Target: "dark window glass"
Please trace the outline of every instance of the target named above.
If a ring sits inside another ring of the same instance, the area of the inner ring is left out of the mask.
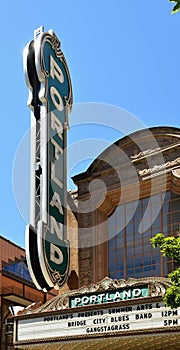
[[[127,269],[131,269],[135,267],[135,265],[134,267],[135,263],[134,259],[127,259]]]
[[[130,278],[134,278],[135,276],[135,270],[133,269],[128,269],[127,272],[127,279]]]
[[[135,271],[135,276],[136,278],[140,278],[144,277],[143,274],[143,269],[141,268],[136,268]]]
[[[154,195],[150,198],[146,198],[119,206],[114,213],[109,219],[108,222],[109,238],[113,237],[114,238],[109,240],[109,275],[113,278],[123,278],[134,277],[138,278],[142,277],[155,276],[167,276],[172,270],[174,265],[173,261],[162,257],[159,249],[153,249],[150,240],[154,235],[161,232],[167,235],[177,235],[180,231],[180,197],[177,195],[170,192]]]

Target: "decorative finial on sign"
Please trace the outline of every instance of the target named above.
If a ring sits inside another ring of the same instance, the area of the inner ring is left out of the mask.
[[[42,26],[38,27],[35,31],[34,29],[34,40],[38,40],[37,39],[39,36],[40,35],[44,32],[44,26]]]

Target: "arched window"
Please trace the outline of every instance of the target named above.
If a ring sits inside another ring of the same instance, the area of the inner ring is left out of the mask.
[[[160,193],[147,198],[140,199],[139,201],[135,201],[119,205],[113,214],[108,218],[108,229],[109,241],[108,246],[109,276],[112,278],[122,279],[147,277],[160,276],[166,276],[173,270],[173,261],[166,258],[163,258],[158,249],[151,248],[150,239],[157,233],[163,233],[166,235],[176,235],[180,234],[180,196],[172,192],[169,191],[165,193]]]

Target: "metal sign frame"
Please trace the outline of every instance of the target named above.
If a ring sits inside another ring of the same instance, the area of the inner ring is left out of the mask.
[[[71,80],[67,64],[63,53],[60,48],[60,41],[52,30],[45,33],[42,26],[35,31],[34,40],[27,44],[23,56],[24,68],[26,83],[29,89],[28,105],[31,110],[31,141],[30,182],[30,223],[26,228],[26,253],[28,265],[32,279],[37,288],[46,292],[52,288],[58,289],[65,283],[68,276],[70,255],[66,229],[67,225],[66,221],[67,167],[66,151],[67,145],[68,116],[71,110],[73,101]]]

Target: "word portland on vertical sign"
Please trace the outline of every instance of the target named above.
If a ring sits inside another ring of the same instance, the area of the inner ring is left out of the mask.
[[[23,54],[25,77],[29,92],[28,105],[31,110],[31,146],[30,150],[31,154],[30,169],[30,223],[26,228],[26,254],[28,266],[32,279],[37,288],[46,292],[52,288],[58,289],[65,283],[68,276],[69,266],[69,242],[67,241],[66,222],[66,195],[67,191],[66,184],[66,155],[68,120],[68,115],[72,107],[72,88],[70,76],[67,64],[64,56],[60,48],[60,41],[52,30],[45,33],[42,26],[34,32],[34,40],[27,44]]]

